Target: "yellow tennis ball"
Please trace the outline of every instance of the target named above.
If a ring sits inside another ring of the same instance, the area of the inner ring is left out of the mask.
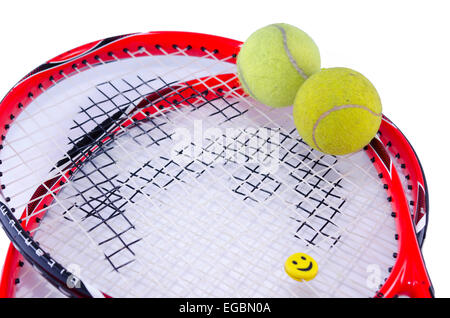
[[[382,107],[379,95],[370,81],[361,74],[348,68],[331,68],[322,70],[313,75],[302,85],[295,98],[293,112],[295,124],[300,135],[310,146],[322,152],[335,155],[342,155],[358,151],[368,144],[376,134],[381,124],[382,112]]]
[[[264,104],[274,107],[280,107],[292,105],[298,89],[309,76],[320,70],[320,56],[318,48],[312,39],[303,31],[289,24],[273,24],[262,28],[253,33],[243,45],[237,59],[238,76],[243,88],[250,96]]]

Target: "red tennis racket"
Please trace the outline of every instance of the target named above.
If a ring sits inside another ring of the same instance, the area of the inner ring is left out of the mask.
[[[398,296],[431,297],[433,290],[419,250],[425,234],[427,209],[425,179],[414,152],[402,134],[385,118],[380,133],[364,151],[347,156],[337,157],[325,155],[310,148],[300,138],[294,128],[290,109],[271,109],[244,95],[236,76],[235,61],[241,42],[207,35],[176,32],[158,32],[122,36],[91,43],[59,56],[33,71],[11,90],[1,103],[0,115],[2,142],[0,153],[2,194],[0,220],[12,242],[29,263],[49,282],[66,295],[81,297],[103,296],[122,297],[289,297],[308,296],[331,297]],[[296,252],[308,252],[319,264],[319,274],[312,281],[300,283],[289,278],[282,268],[287,257]],[[1,290],[3,297],[15,293],[12,280],[21,270],[22,261],[15,249],[10,249]],[[401,170],[408,171],[403,185],[395,162]],[[398,158],[392,161],[389,151]]]

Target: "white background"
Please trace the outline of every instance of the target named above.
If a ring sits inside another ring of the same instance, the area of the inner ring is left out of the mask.
[[[426,174],[430,193],[430,221],[424,249],[424,256],[438,297],[450,297],[450,261],[449,238],[450,211],[448,206],[450,173],[446,165],[449,158],[450,78],[450,23],[448,2],[435,0],[419,1],[342,1],[285,1],[281,0],[265,1],[214,1],[176,0],[164,1],[113,1],[41,1],[2,1],[0,9],[0,95],[4,96],[13,85],[36,66],[57,55],[84,43],[115,35],[142,31],[165,30],[195,31],[244,40],[255,30],[265,25],[278,22],[286,22],[297,26],[305,31],[315,40],[321,51],[323,67],[346,66],[361,72],[373,82],[382,98],[384,111],[411,141],[420,158]],[[0,232],[0,261],[4,258],[8,243],[4,234]]]

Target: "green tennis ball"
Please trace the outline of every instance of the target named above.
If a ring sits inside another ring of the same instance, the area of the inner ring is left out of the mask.
[[[370,81],[361,74],[348,68],[331,68],[324,69],[313,75],[303,84],[295,98],[293,112],[295,124],[300,135],[311,147],[325,153],[336,155],[342,155],[358,151],[368,144],[376,134],[381,124],[382,112],[382,107],[379,95]]]
[[[309,76],[320,70],[320,56],[318,48],[311,38],[301,30],[288,24],[273,24],[258,30],[251,35],[243,45],[237,59],[238,76],[245,92],[255,99],[266,105],[274,107],[280,107],[292,105],[298,89]]]

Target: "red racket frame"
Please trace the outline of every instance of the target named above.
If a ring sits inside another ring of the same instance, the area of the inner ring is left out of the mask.
[[[222,60],[228,57],[227,62],[234,63],[242,43],[231,39],[203,34],[183,32],[150,32],[115,37],[93,42],[79,47],[57,56],[33,71],[12,88],[0,105],[0,133],[3,139],[11,124],[21,111],[25,107],[36,97],[59,81],[76,73],[87,66],[131,57],[129,51],[138,52],[132,56],[140,56],[180,53],[180,48],[189,50],[189,56],[205,56],[207,53],[209,58]],[[388,192],[389,198],[397,198],[391,202],[394,209],[393,217],[410,219],[408,204],[398,175],[390,158],[384,150],[385,147],[396,157],[404,161],[401,165],[408,165],[411,190],[415,193],[418,199],[410,203],[414,205],[414,218],[416,222],[428,212],[428,205],[425,181],[421,167],[412,148],[404,136],[388,119],[384,117],[380,129],[380,140],[374,139],[366,150],[380,174],[389,183]],[[380,297],[393,297],[402,292],[412,297],[432,297],[434,292],[424,264],[419,245],[423,242],[423,237],[418,240],[416,236],[413,222],[396,222],[400,252],[395,256],[397,260],[387,280],[375,296]],[[20,270],[19,262],[23,261],[22,255],[11,245],[8,251],[0,285],[0,297],[13,297],[15,289],[15,280]],[[29,222],[31,228],[36,225],[36,215]]]

